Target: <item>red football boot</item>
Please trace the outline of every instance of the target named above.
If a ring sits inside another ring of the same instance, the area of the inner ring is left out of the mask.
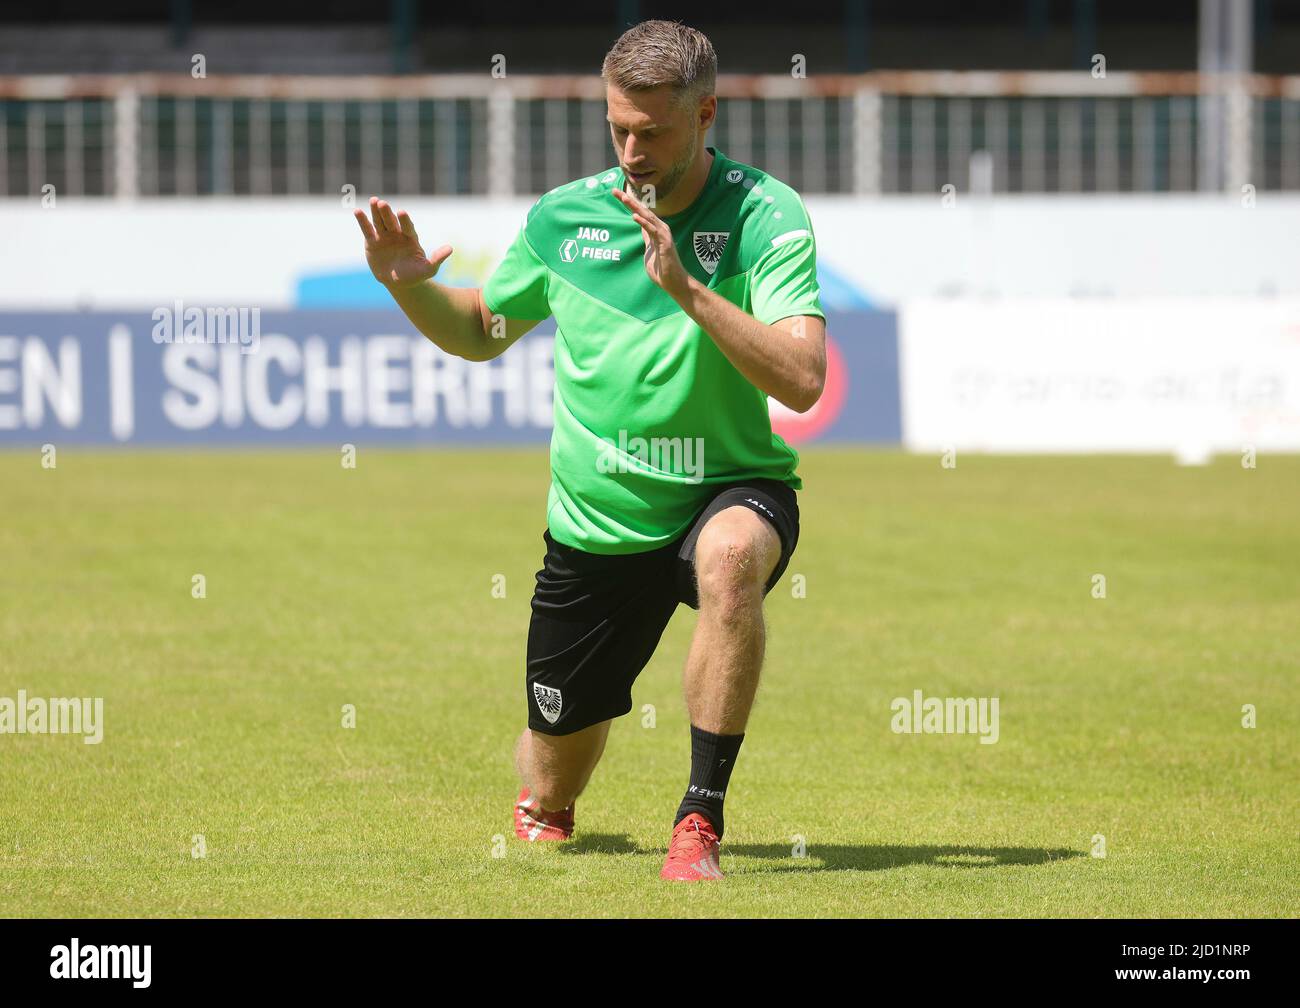
[[[514,820],[516,836],[527,841],[561,841],[570,839],[574,829],[574,813],[575,803],[560,811],[546,811],[530,794],[529,790],[524,786],[514,807]]]
[[[666,880],[691,881],[716,880],[724,878],[719,863],[720,841],[711,823],[704,817],[696,813],[690,813],[674,828],[666,858],[660,877]]]

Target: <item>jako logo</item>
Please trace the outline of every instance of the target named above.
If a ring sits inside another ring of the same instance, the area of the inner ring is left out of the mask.
[[[151,945],[89,945],[82,947],[75,937],[69,945],[56,945],[51,948],[50,977],[58,979],[132,979],[134,988],[148,988],[151,982]]]
[[[997,743],[999,736],[999,698],[923,698],[922,690],[914,690],[912,699],[897,697],[890,703],[894,715],[891,719],[891,730],[896,733],[933,733],[942,734],[979,733],[981,745]]]

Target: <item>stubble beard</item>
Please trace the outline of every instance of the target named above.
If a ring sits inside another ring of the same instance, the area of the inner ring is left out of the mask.
[[[683,158],[674,163],[658,184],[648,183],[654,186],[655,202],[660,202],[670,196],[692,164],[698,154],[700,140],[697,134],[692,140],[690,149]],[[640,192],[636,190],[636,182],[631,182],[632,189],[640,197]]]

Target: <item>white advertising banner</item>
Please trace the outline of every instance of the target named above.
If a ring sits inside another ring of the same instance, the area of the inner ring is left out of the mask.
[[[1003,301],[921,300],[904,304],[899,318],[902,439],[908,449],[941,452],[949,448],[1001,452],[1173,452],[1194,461],[1216,451],[1300,451],[1300,299],[1179,298],[1108,301],[1056,299]]]
[[[915,298],[1052,297],[1300,296],[1300,195],[1267,195],[1253,210],[1220,196],[1010,197],[942,204],[937,193],[932,197],[807,196],[805,202],[817,236],[823,308],[892,308]],[[0,200],[0,310],[131,310],[171,304],[173,300],[274,310],[385,307],[388,298],[369,274],[350,200],[337,197],[158,199],[132,201],[63,198],[45,208],[38,198]],[[428,250],[448,243],[454,248],[438,279],[453,285],[480,286],[499,262],[522,223],[533,199],[393,198],[410,212]]]

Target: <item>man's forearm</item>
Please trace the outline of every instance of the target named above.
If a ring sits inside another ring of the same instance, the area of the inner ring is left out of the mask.
[[[430,279],[411,287],[401,288],[388,287],[389,292],[409,320],[425,337],[448,353],[470,360],[485,360],[487,346],[476,288],[460,288],[441,285]]]
[[[810,408],[820,395],[822,384],[822,365],[818,358],[818,349],[812,342],[758,321],[712,290],[691,277],[688,289],[678,300],[684,310],[711,338],[738,371],[755,386],[789,408],[802,412]]]

